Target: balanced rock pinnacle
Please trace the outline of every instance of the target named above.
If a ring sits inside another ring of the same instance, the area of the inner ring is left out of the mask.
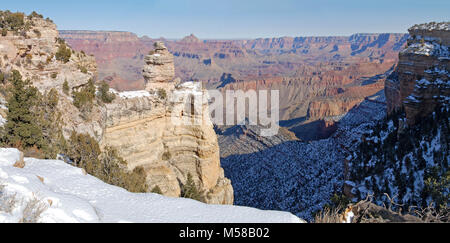
[[[156,42],[154,45],[154,49],[145,58],[145,65],[143,70],[143,74],[145,81],[145,89],[148,91],[160,89],[171,90],[175,87],[174,81],[175,73],[174,62],[174,58],[172,54],[168,51],[163,42]]]

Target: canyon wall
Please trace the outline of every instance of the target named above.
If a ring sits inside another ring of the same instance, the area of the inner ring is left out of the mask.
[[[155,42],[162,41],[170,53],[174,54],[175,75],[183,81],[197,80],[203,82],[208,89],[219,89],[223,91],[236,89],[249,90],[268,90],[273,89],[280,90],[280,118],[290,124],[289,129],[296,132],[304,129],[304,124],[326,119],[328,123],[342,115],[369,96],[383,89],[386,76],[391,72],[398,59],[398,53],[406,42],[407,34],[357,34],[350,36],[324,37],[297,37],[263,38],[251,40],[201,40],[192,34],[180,40],[151,39],[147,37],[137,38],[134,34],[128,33],[132,38],[124,42],[121,37],[113,38],[105,38],[102,34],[110,37],[110,32],[98,32],[98,38],[92,38],[77,31],[64,31],[62,36],[78,50],[84,50],[102,60],[99,65],[99,77],[106,80],[114,87],[120,89],[145,89],[144,73],[141,67],[142,63],[153,60],[145,60],[148,52],[152,49]],[[298,119],[304,122],[294,124]],[[129,43],[126,50],[121,48]],[[132,73],[134,77],[125,76]]]
[[[156,45],[152,54],[144,57],[146,61],[141,63],[140,68],[145,77],[148,90],[120,93],[116,91],[116,99],[109,105],[95,99],[92,112],[84,113],[74,106],[70,90],[74,91],[87,84],[89,80],[97,81],[97,65],[93,56],[67,48],[71,55],[67,60],[61,60],[56,57],[60,48],[65,46],[64,41],[60,39],[55,23],[38,16],[25,16],[24,21],[31,26],[28,30],[20,32],[8,31],[5,36],[0,36],[0,72],[7,79],[12,70],[18,70],[25,80],[29,78],[42,94],[53,88],[58,92],[59,98],[58,109],[61,113],[63,131],[66,138],[74,131],[91,135],[100,143],[101,147],[113,146],[126,161],[129,170],[142,165],[147,175],[147,182],[150,191],[158,186],[164,195],[176,197],[181,196],[183,188],[189,174],[198,186],[207,203],[216,204],[233,204],[233,190],[230,180],[225,178],[220,163],[218,142],[208,112],[207,94],[200,86],[190,83],[176,86],[177,80],[174,76],[174,68],[173,57],[162,44]],[[84,38],[91,40],[101,38],[108,42],[111,38],[125,42],[131,41],[130,36],[121,32],[114,32],[100,36],[92,32],[82,32]],[[190,112],[191,103],[186,103],[185,97],[197,96],[201,98],[194,112]],[[196,120],[196,123],[174,123],[177,118],[184,121]],[[4,93],[0,93],[2,104],[1,109],[6,109]],[[63,92],[63,85],[66,80],[69,86],[69,93]],[[7,113],[3,110],[0,114]]]
[[[80,112],[72,103],[72,98],[63,92],[63,84],[66,80],[70,89],[75,88],[87,83],[89,79],[95,80],[97,75],[97,66],[94,57],[69,49],[71,53],[70,58],[66,61],[57,60],[56,55],[60,46],[64,44],[60,41],[58,32],[55,24],[50,20],[46,20],[39,17],[25,17],[23,20],[31,26],[28,30],[17,33],[9,30],[5,36],[0,37],[0,72],[7,78],[12,70],[16,70],[20,72],[24,80],[28,79],[32,81],[33,85],[37,87],[41,93],[49,92],[53,88],[58,92],[60,99],[57,107],[64,112],[63,121],[63,132],[68,137],[73,130],[83,133],[87,133],[98,139],[102,136],[102,112],[100,107],[94,107],[93,115],[89,121],[83,119]]]
[[[140,95],[129,97],[125,94],[133,94],[133,92],[121,93],[119,99],[106,106],[107,114],[104,136],[101,144],[115,147],[128,162],[129,169],[133,169],[138,166],[142,166],[147,174],[147,180],[150,190],[158,186],[164,195],[178,197],[182,194],[183,189],[182,185],[186,184],[189,173],[203,192],[206,203],[219,204],[233,204],[233,191],[230,180],[224,177],[224,172],[220,165],[219,146],[209,115],[207,92],[202,87],[200,83],[188,83],[178,84],[174,79],[174,71],[173,56],[167,50],[162,43],[158,42],[153,52],[145,57],[144,75],[146,82],[146,91],[142,91]],[[202,103],[192,105],[194,101]]]
[[[437,104],[448,103],[448,97],[450,93],[448,82],[448,71],[450,66],[449,57],[449,42],[450,38],[449,21],[442,23],[432,23],[416,25],[409,29],[410,35],[407,48],[400,52],[398,66],[395,73],[390,76],[386,82],[386,94],[388,106],[388,112],[392,113],[393,111],[404,108],[408,119],[410,123],[414,123],[417,118],[426,116],[432,112]]]

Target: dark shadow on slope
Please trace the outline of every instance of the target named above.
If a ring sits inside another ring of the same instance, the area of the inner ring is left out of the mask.
[[[337,129],[337,123],[331,121],[331,123],[324,120],[319,120],[311,122],[292,127],[289,130],[295,133],[296,136],[302,140],[306,141],[310,141],[324,139],[330,137]]]
[[[221,160],[227,178],[231,179],[234,190],[235,201],[236,205],[255,207],[259,209],[289,211],[306,220],[312,220],[313,213],[322,209],[332,195],[342,187],[343,164],[335,162],[343,160],[344,156],[331,145],[330,141],[315,141],[311,144],[299,142],[286,142],[256,153],[229,156]]]
[[[285,127],[289,127],[296,124],[306,121],[306,116],[302,117],[296,118],[293,119],[280,121],[280,126]]]
[[[291,141],[282,143],[258,152],[238,155],[233,155],[220,159],[227,178],[231,179],[234,191],[236,205],[247,206],[268,210],[277,210],[288,211],[306,220],[312,220],[313,214],[322,208],[329,200],[333,194],[342,192],[342,187],[344,179],[344,160],[357,145],[358,137],[366,126],[381,119],[385,116],[385,107],[384,89],[350,110],[340,121],[339,127],[346,127],[328,139],[308,142]]]

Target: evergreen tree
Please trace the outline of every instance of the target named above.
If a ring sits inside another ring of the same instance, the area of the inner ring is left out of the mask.
[[[85,118],[89,112],[91,112],[93,105],[94,97],[95,99],[96,88],[92,79],[90,79],[86,85],[79,91],[76,91],[72,92],[73,96],[73,103],[82,113]]]
[[[115,94],[110,92],[110,88],[109,84],[104,81],[103,81],[100,86],[99,89],[99,96],[102,102],[107,103],[111,103],[115,98]]]
[[[62,133],[61,124],[62,115],[58,110],[59,97],[58,93],[55,89],[51,89],[51,90],[43,95],[39,95],[38,103],[35,109],[35,115],[37,123],[42,132],[44,143],[42,147],[43,152],[46,158],[55,159],[57,154],[65,150],[66,142]]]
[[[10,97],[8,99],[8,103],[7,122],[5,126],[5,135],[3,140],[7,145],[19,148],[23,148],[35,146],[39,148],[43,146],[43,137],[42,132],[37,123],[33,111],[33,109],[38,100],[38,90],[30,84],[30,80],[23,81],[19,71],[13,70],[9,80],[12,85]]]
[[[188,198],[193,199],[199,201],[204,201],[203,193],[202,192],[196,184],[193,179],[191,174],[189,173],[188,173],[186,182],[182,187],[182,192],[181,196],[185,198]]]
[[[64,63],[65,63],[69,62],[72,52],[70,48],[69,49],[65,43],[60,43],[58,50],[55,56],[56,58],[56,60],[61,61]]]
[[[84,168],[86,172],[92,175],[99,175],[99,170],[100,162],[99,157],[101,153],[100,147],[96,140],[87,134],[77,134],[74,130],[70,137],[69,142],[70,146],[67,155],[72,159],[76,166]]]
[[[121,187],[131,192],[147,192],[146,174],[144,168],[140,166],[135,168],[133,171],[128,171],[127,167],[127,163],[123,158],[119,156],[117,150],[107,146],[102,153],[99,145],[96,140],[87,134],[78,134],[73,131],[69,141],[70,147],[69,145],[67,154],[78,167],[85,169],[86,172],[96,177],[109,184]]]
[[[66,79],[63,84],[63,92],[67,95],[69,95],[70,89],[69,84],[68,86],[68,82]]]

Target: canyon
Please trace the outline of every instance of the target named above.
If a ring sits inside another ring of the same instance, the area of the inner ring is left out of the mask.
[[[161,41],[174,56],[175,75],[183,81],[201,81],[207,89],[232,90],[280,90],[280,112],[281,124],[296,134],[298,138],[308,141],[327,137],[335,131],[335,124],[339,118],[366,98],[384,89],[384,82],[398,61],[398,53],[406,43],[408,34],[356,34],[351,36],[262,38],[250,40],[200,40],[194,34],[179,40],[153,39],[146,36],[140,38],[129,32],[87,31],[76,31],[66,30],[61,32],[61,36],[75,49],[94,55],[98,61],[99,79],[104,79],[113,87],[119,90],[131,90],[144,88],[144,80],[142,75],[141,64],[155,42]]]
[[[375,83],[385,81],[385,87],[375,94],[367,97],[340,117],[334,128],[335,132],[327,138],[308,142],[292,140],[280,137],[272,140],[281,142],[244,154],[235,153],[221,159],[226,176],[232,180],[235,192],[236,204],[268,209],[287,210],[309,221],[313,220],[313,214],[325,205],[329,205],[331,196],[342,195],[354,202],[367,199],[378,205],[391,205],[394,210],[417,215],[417,211],[411,209],[433,207],[442,214],[438,220],[448,221],[448,198],[450,158],[448,151],[450,145],[449,134],[449,81],[448,76],[449,45],[449,22],[416,25],[409,29],[410,35],[407,46],[399,52],[399,63],[387,73],[377,76],[380,80]]]
[[[102,149],[115,148],[125,162],[122,166],[128,171],[142,169],[149,192],[156,192],[169,197],[182,197],[186,186],[192,183],[196,186],[203,202],[210,204],[231,204],[268,210],[289,211],[298,217],[283,213],[273,221],[313,221],[316,213],[333,203],[333,196],[344,196],[356,202],[371,193],[377,205],[389,203],[384,193],[394,196],[391,203],[427,207],[431,199],[448,206],[449,131],[449,22],[416,25],[409,29],[409,34],[357,34],[345,37],[289,37],[246,40],[200,40],[194,34],[179,40],[140,38],[130,32],[61,31],[61,36],[52,21],[35,14],[25,17],[23,31],[3,31],[0,40],[0,72],[3,76],[0,95],[2,122],[8,113],[7,92],[9,75],[16,70],[42,93],[55,89],[59,97],[57,109],[61,114],[63,136],[67,139],[72,132],[89,134]],[[51,195],[54,189],[62,188],[64,201],[67,190],[73,192],[85,210],[93,215],[92,221],[114,221],[123,217],[118,214],[105,220],[93,205],[104,206],[114,200],[116,207],[138,207],[136,211],[146,214],[147,202],[172,205],[172,208],[194,210],[184,215],[200,222],[193,213],[197,207],[215,214],[221,209],[234,210],[232,220],[243,220],[238,211],[262,215],[266,213],[244,208],[209,206],[182,199],[165,198],[152,194],[129,194],[120,189],[102,184],[96,178],[86,177],[86,170],[73,168],[70,161],[23,159],[23,153],[15,149],[1,149],[1,176],[10,185],[37,183],[42,192]],[[280,90],[280,127],[277,136],[261,137],[259,125],[219,126],[212,123],[209,111],[208,89],[227,90]],[[106,91],[115,95],[115,99],[105,102],[94,97],[92,111],[86,112],[74,105],[76,92],[91,84],[95,86],[93,97],[101,81],[107,81],[113,88]],[[90,182],[79,187],[65,181],[64,175],[81,182],[83,178]],[[90,184],[96,187],[95,194],[107,193],[103,198],[85,193]],[[80,220],[79,214],[71,210],[70,217]],[[62,51],[71,53],[65,59],[60,57]],[[132,199],[131,205],[118,195]],[[142,220],[139,216],[124,219]],[[74,49],[67,47],[62,36]],[[175,209],[166,215],[178,214]],[[13,166],[18,161],[26,164]],[[52,179],[63,182],[55,184]]]

